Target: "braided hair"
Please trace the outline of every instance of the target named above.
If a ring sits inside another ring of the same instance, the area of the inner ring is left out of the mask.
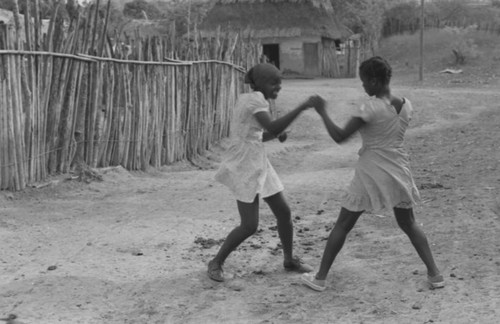
[[[392,76],[392,69],[389,63],[383,58],[379,56],[374,56],[362,62],[359,69],[360,75],[363,75],[369,78],[373,78],[377,80],[381,83],[385,85],[389,84]]]

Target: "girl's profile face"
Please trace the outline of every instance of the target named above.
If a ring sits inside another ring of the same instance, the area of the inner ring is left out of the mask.
[[[276,99],[278,96],[278,94],[281,89],[281,76],[277,75],[268,78],[260,84],[256,84],[256,86],[255,90],[262,92],[265,98],[268,99]]]

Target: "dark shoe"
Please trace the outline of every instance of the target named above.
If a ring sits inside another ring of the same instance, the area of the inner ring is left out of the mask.
[[[293,258],[292,260],[288,262],[284,262],[284,266],[285,270],[290,271],[301,273],[305,273],[313,271],[313,268],[305,263],[299,258]]]
[[[208,264],[208,268],[207,273],[210,279],[211,279],[218,282],[223,282],[224,280],[224,276],[222,267],[218,263],[213,260],[211,260]]]

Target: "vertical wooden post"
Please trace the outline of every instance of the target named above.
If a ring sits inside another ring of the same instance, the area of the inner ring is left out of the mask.
[[[423,75],[424,55],[424,44],[423,40],[424,36],[424,26],[425,28],[424,19],[424,1],[426,0],[421,0],[421,7],[420,28],[420,56],[419,77],[419,81],[422,82],[423,80]]]

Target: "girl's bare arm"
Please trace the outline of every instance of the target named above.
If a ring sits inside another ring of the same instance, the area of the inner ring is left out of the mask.
[[[298,107],[277,119],[273,120],[271,115],[267,112],[259,112],[255,114],[256,119],[268,134],[267,136],[271,136],[276,137],[286,129],[299,115],[303,111],[308,108],[312,106],[306,101],[298,106]]]
[[[322,119],[327,130],[331,138],[337,143],[341,143],[346,140],[362,127],[365,123],[362,118],[356,117],[352,117],[346,124],[343,128],[336,125],[331,119],[326,111],[325,106],[321,107],[316,107],[316,110]]]

